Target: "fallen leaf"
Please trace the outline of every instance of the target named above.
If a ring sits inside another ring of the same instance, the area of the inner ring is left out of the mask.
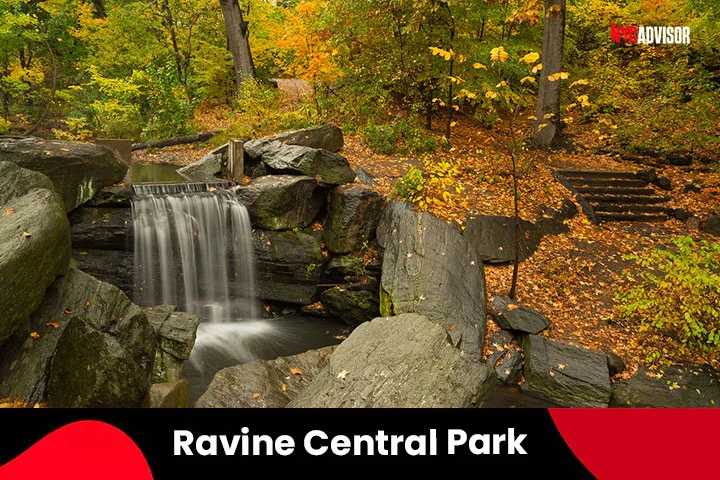
[[[58,328],[59,326],[60,325],[56,322],[52,321],[51,322],[47,322],[46,325],[48,327]]]
[[[26,231],[23,231],[22,235],[26,238],[28,238],[32,235]]]
[[[285,383],[282,383],[282,387],[281,387],[283,392],[286,392],[287,391],[287,387]]]
[[[337,378],[342,379],[344,380],[346,376],[348,373],[349,372],[345,370],[342,370],[337,374]]]
[[[73,310],[69,309],[71,308],[67,308],[64,310],[64,314],[69,315],[73,314]]]
[[[260,394],[258,393],[254,393],[252,397],[254,399],[256,399],[260,397]]]
[[[294,367],[290,369],[290,373],[293,375],[303,375],[303,372],[299,369]]]
[[[448,331],[450,331],[454,330],[456,325],[454,324],[453,324],[448,327]]]
[[[30,337],[34,339],[36,339],[40,338],[40,335],[36,332],[34,331],[30,333]]]
[[[17,212],[16,211],[14,208],[13,208],[9,208],[11,209],[5,210],[7,211],[0,216],[4,216],[11,215]]]

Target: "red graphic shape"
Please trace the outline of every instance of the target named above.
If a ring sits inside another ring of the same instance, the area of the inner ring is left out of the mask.
[[[143,453],[130,437],[120,430],[106,423],[95,421],[80,421],[63,427],[49,434],[16,458],[0,468],[0,478],[6,480],[44,478],[48,479],[99,480],[152,480],[152,474]]]
[[[720,429],[720,409],[549,409],[558,430],[571,450],[590,472],[600,480],[649,479],[718,478],[717,456],[720,449],[717,433]]]

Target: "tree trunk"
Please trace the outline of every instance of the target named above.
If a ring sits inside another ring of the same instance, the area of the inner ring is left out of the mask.
[[[220,0],[220,3],[225,21],[228,45],[233,57],[235,76],[235,80],[238,97],[242,93],[242,83],[247,79],[255,76],[254,66],[249,45],[249,32],[247,23],[244,20],[237,0]]]
[[[104,4],[104,0],[93,0],[92,4],[93,3],[95,11],[95,17],[98,18],[102,19],[107,18],[107,12]]]
[[[538,99],[536,111],[537,118],[534,128],[534,143],[539,146],[549,146],[560,137],[560,108],[561,80],[550,81],[548,77],[559,72],[563,71],[563,61],[565,22],[566,0],[545,0],[545,13],[543,47],[543,56],[542,60],[543,68],[540,75]]]
[[[132,145],[132,151],[134,151],[149,148],[162,148],[171,146],[187,144],[207,141],[214,136],[217,132],[206,132],[198,134],[178,137],[148,142],[136,143]]]

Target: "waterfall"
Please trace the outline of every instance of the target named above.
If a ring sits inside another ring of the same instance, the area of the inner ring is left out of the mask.
[[[255,270],[250,220],[246,209],[227,188],[234,185],[230,182],[142,185],[133,185],[132,213],[134,230],[135,272],[135,302],[145,306],[167,304],[197,315],[207,322],[226,322],[244,318],[259,318],[255,294]]]

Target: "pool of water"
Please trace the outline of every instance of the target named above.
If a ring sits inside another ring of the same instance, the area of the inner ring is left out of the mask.
[[[273,319],[247,320],[229,323],[202,323],[199,328],[195,346],[190,358],[183,367],[183,376],[190,382],[190,406],[206,391],[215,374],[221,369],[259,359],[268,360],[284,356],[289,356],[339,343],[344,335],[348,334],[348,328],[342,321],[298,315],[288,315]]]
[[[168,164],[138,163],[132,164],[132,171],[131,175],[132,183],[169,183],[188,182],[185,178],[177,172],[177,166]]]

